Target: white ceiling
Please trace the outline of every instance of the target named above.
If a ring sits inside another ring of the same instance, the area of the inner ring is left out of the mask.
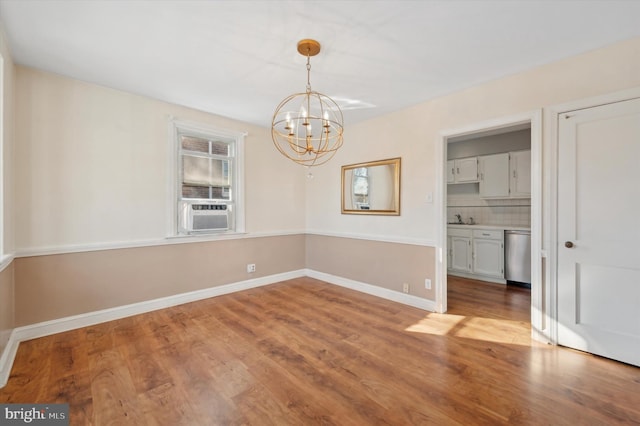
[[[322,52],[311,60],[311,88],[335,99],[344,107],[345,125],[381,115],[477,84],[640,35],[640,1],[629,0],[583,1],[544,0],[400,1],[196,1],[0,0],[0,13],[16,63],[269,127],[275,106],[287,95],[305,90],[306,78],[305,59],[295,51],[298,40],[312,37],[322,44]]]

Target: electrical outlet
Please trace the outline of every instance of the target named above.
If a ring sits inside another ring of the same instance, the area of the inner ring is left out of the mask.
[[[432,289],[431,288],[431,280],[427,278],[426,280],[425,278],[425,288],[428,290]]]
[[[247,264],[247,273],[252,273],[256,272],[256,265],[254,264]]]
[[[403,286],[403,293],[409,293],[409,285],[408,283],[404,283]]]

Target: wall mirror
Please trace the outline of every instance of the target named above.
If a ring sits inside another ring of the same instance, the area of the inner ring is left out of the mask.
[[[341,210],[342,214],[400,215],[400,178],[401,158],[393,158],[384,160],[348,165],[342,166],[342,179],[341,183],[342,203]]]

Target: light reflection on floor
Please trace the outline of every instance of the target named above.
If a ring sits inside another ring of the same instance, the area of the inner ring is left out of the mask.
[[[421,320],[405,329],[405,331],[437,335],[445,335],[486,341],[500,343],[505,343],[531,346],[532,342],[530,336],[530,324],[526,322],[470,316],[466,316],[450,314],[429,313]]]

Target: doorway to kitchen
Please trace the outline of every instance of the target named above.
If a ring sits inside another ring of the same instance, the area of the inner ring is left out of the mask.
[[[492,285],[510,283],[531,288],[531,321],[533,334],[537,335],[543,330],[541,268],[541,112],[536,111],[518,116],[509,117],[443,133],[439,146],[442,168],[439,174],[440,231],[438,247],[441,251],[436,267],[436,306],[441,313],[447,311],[448,276],[455,277],[456,282],[467,279]]]

